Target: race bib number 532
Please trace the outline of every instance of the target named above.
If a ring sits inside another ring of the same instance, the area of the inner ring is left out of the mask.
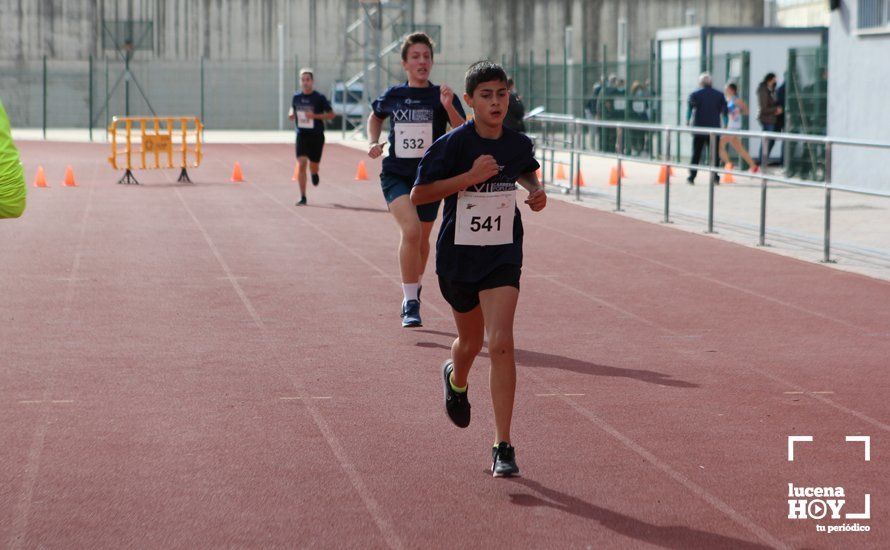
[[[515,191],[484,193],[463,191],[458,197],[455,237],[455,244],[477,246],[512,244],[513,240],[513,221],[515,210]]]
[[[395,126],[395,153],[398,158],[421,158],[427,149],[431,145],[433,134],[432,123],[426,122],[422,123],[397,123]]]

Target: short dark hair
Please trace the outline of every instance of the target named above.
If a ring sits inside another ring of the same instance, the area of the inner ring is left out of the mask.
[[[729,88],[733,91],[734,95],[738,93],[738,88],[736,84],[734,83],[730,83],[726,85]]]
[[[416,32],[409,35],[404,41],[401,47],[401,57],[403,61],[407,60],[408,51],[410,47],[416,44],[424,44],[428,46],[430,50],[430,57],[433,58],[434,49],[434,45],[430,37],[425,32]]]
[[[508,87],[510,87],[514,86],[514,79],[511,77],[509,77],[506,82]]]
[[[472,64],[467,70],[465,80],[465,90],[468,95],[472,96],[476,88],[483,82],[498,81],[506,83],[508,80],[506,73],[501,66],[493,62],[487,60],[483,60]]]
[[[308,74],[314,81],[314,78],[313,69],[309,68],[301,68],[299,73],[301,78],[303,74]]]

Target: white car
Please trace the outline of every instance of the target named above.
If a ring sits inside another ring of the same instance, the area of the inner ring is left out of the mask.
[[[354,126],[363,116],[362,102],[363,90],[363,85],[359,83],[354,84],[349,87],[348,92],[344,83],[338,82],[331,87],[330,102],[334,112],[338,118],[333,122],[332,126],[337,127],[342,123],[339,117],[345,116],[350,125]],[[370,103],[370,98],[366,100]]]

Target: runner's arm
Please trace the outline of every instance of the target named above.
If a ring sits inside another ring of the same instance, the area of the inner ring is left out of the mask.
[[[369,149],[368,153],[371,158],[375,158],[380,157],[383,151],[383,147],[379,142],[380,136],[382,129],[382,125],[385,119],[382,119],[378,117],[372,112],[369,116],[367,124],[367,130],[369,142]]]
[[[481,183],[498,174],[499,170],[497,163],[491,155],[481,155],[475,160],[471,169],[461,174],[448,178],[427,183],[414,184],[410,197],[413,204],[418,205],[431,203],[456,193],[470,186]]]
[[[529,193],[528,198],[524,201],[535,212],[542,210],[546,206],[547,198],[544,188],[540,183],[535,172],[528,172],[530,173],[521,174],[517,181],[519,185],[526,189]]]

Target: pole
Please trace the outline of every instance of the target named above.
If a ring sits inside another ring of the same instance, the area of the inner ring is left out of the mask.
[[[830,257],[830,239],[831,217],[831,193],[832,171],[832,142],[826,143],[825,158],[825,201],[824,224],[824,248],[823,263],[835,263]]]
[[[549,101],[550,103],[550,49],[545,49],[545,111],[549,112],[550,108]]]
[[[105,62],[105,110],[104,108],[105,116],[105,138],[106,142],[108,141],[109,111],[110,106],[109,95],[109,67],[108,60],[106,57]]]
[[[284,131],[284,121],[287,115],[285,108],[284,97],[284,78],[285,74],[284,65],[284,25],[279,22],[278,27],[278,82],[279,86],[278,95],[279,114],[278,119],[278,131]]]
[[[670,192],[670,185],[671,167],[668,163],[666,166],[665,186],[664,205],[664,216],[663,223],[669,224],[670,222],[669,214]],[[667,132],[665,140],[666,150],[666,156],[667,162],[670,163],[671,151],[671,132]]]
[[[623,140],[623,128],[619,126],[617,129],[617,148],[619,156],[617,160],[617,178],[616,201],[616,206],[615,211],[619,212],[623,211],[621,207],[622,176],[622,161],[620,157],[624,145]]]
[[[46,140],[47,134],[47,56],[43,55],[43,93],[42,116],[42,131],[43,139]]]
[[[767,179],[765,177],[760,180],[761,182],[760,221],[758,246],[766,246],[765,241],[766,206]],[[765,139],[761,139],[761,159],[768,153]],[[762,174],[765,176],[766,174],[765,170],[762,170]]]
[[[205,105],[205,58],[202,56],[200,60],[200,105],[201,119],[202,125],[206,126]]]
[[[709,181],[708,210],[708,226],[707,233],[714,233],[713,227],[714,221],[714,195],[715,181],[718,176],[714,170],[714,166],[716,162],[716,134],[710,131],[709,136],[709,152],[708,157],[710,162]]]
[[[88,69],[89,77],[89,108],[88,129],[90,142],[93,141],[93,93],[93,57],[91,54],[89,57]]]

